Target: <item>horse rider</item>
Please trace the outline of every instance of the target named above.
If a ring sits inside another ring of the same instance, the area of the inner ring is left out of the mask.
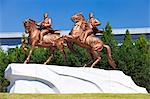
[[[46,13],[48,12],[44,13],[44,20],[35,24],[38,26],[39,26],[41,31],[40,36],[40,43],[38,44],[42,45],[43,40],[43,36],[47,34],[49,32],[54,30],[51,28],[52,24],[52,19],[50,18],[48,18],[48,13]],[[52,43],[54,43],[53,41]]]
[[[84,33],[84,35],[82,39],[82,43],[84,43],[87,37],[90,35],[94,34],[95,35],[97,33],[102,33],[103,31],[102,30],[98,30],[97,25],[98,27],[101,23],[96,19],[94,17],[93,13],[89,13],[89,20],[87,22],[88,26],[86,27],[88,27]]]
[[[90,29],[91,27],[94,33],[94,35],[97,33],[102,33],[103,31],[98,29],[97,26],[101,25],[101,23],[96,19],[94,17],[93,13],[89,13],[89,18],[88,23],[90,27]]]

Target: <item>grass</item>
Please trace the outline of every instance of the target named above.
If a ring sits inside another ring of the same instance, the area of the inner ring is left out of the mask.
[[[150,99],[150,94],[98,94],[100,93],[94,94],[14,94],[4,93],[0,93],[0,99]]]

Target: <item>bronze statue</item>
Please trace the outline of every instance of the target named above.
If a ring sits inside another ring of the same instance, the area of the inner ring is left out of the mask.
[[[111,56],[111,51],[109,46],[104,44],[102,41],[94,36],[90,35],[86,37],[88,38],[86,38],[84,43],[82,42],[81,41],[79,36],[86,31],[87,31],[89,30],[84,30],[86,29],[90,29],[89,31],[92,32],[93,32],[91,28],[89,26],[89,25],[84,26],[85,24],[85,20],[82,14],[80,13],[78,13],[72,16],[72,20],[78,23],[81,23],[77,25],[75,23],[75,25],[72,29],[69,36],[64,36],[64,38],[68,43],[69,44],[70,44],[75,43],[81,47],[86,49],[89,53],[91,57],[91,60],[87,65],[93,64],[90,66],[93,67],[101,60],[101,58],[99,54],[103,48],[105,48],[107,53],[107,58],[110,65],[114,68],[116,68],[116,65]],[[72,46],[68,45],[68,47],[70,47]],[[86,28],[83,28],[84,27]]]
[[[33,48],[36,46],[47,48],[51,49],[50,50],[50,55],[46,62],[43,63],[46,64],[50,61],[54,54],[55,49],[58,48],[59,50],[62,54],[64,58],[64,62],[66,63],[66,56],[63,49],[64,49],[64,39],[57,34],[54,33],[59,31],[57,30],[52,30],[54,31],[53,35],[52,33],[49,33],[43,36],[42,46],[40,43],[39,45],[39,41],[40,33],[41,33],[40,29],[36,28],[36,22],[34,20],[28,19],[24,21],[25,32],[28,33],[29,33],[29,42],[31,46],[27,59],[24,62],[25,64],[29,61]]]
[[[35,45],[36,46],[48,48],[50,49],[50,55],[46,62],[43,63],[46,64],[50,61],[54,54],[55,49],[58,48],[59,50],[62,54],[64,58],[64,62],[66,62],[66,56],[64,52],[64,41],[66,41],[69,49],[72,51],[75,51],[73,47],[73,43],[75,43],[81,47],[86,49],[90,56],[91,60],[87,65],[90,65],[91,63],[91,67],[94,67],[101,59],[100,55],[99,54],[103,48],[105,48],[107,53],[107,58],[110,65],[114,68],[116,68],[116,65],[111,56],[111,51],[109,46],[104,44],[100,39],[96,38],[93,34],[100,33],[102,33],[102,31],[97,29],[96,25],[97,26],[100,25],[100,22],[93,18],[93,14],[91,12],[90,15],[90,20],[87,22],[82,14],[83,13],[78,13],[72,16],[71,18],[75,23],[69,35],[61,37],[58,34],[59,30],[53,30],[51,27],[51,22],[48,17],[48,13],[45,13],[44,16],[45,20],[39,23],[36,23],[34,20],[28,19],[24,21],[25,32],[28,33],[29,33],[30,38],[29,39],[29,43],[31,44],[31,48],[27,58],[24,62],[25,63],[27,63],[28,62],[31,55],[32,51]],[[40,26],[40,28],[36,28],[36,25]]]
[[[93,13],[89,13],[89,20],[88,20],[85,28],[85,32],[83,33],[82,34],[80,38],[82,38],[82,41],[80,42],[84,43],[87,37],[87,36],[95,34],[94,35],[97,33],[102,33],[103,31],[98,29],[97,26],[99,26],[101,23],[96,19],[94,17]]]
[[[44,20],[40,22],[36,23],[36,25],[40,27],[41,31],[40,36],[40,43],[38,44],[42,45],[43,40],[43,36],[49,32],[50,32],[51,29],[52,31],[51,25],[52,27],[52,22],[51,18],[48,18],[48,13],[44,13]],[[55,43],[53,42],[52,42],[53,44]]]

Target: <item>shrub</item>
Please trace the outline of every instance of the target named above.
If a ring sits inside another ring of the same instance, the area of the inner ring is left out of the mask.
[[[6,53],[0,48],[0,92],[5,92],[6,90],[6,88],[9,83],[8,82],[4,77],[4,73],[6,68],[8,64],[8,57]]]

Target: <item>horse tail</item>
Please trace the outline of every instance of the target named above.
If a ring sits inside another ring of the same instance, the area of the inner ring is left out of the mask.
[[[106,53],[109,64],[113,67],[114,70],[116,67],[116,65],[113,59],[112,58],[111,54],[111,50],[109,46],[108,45],[104,45],[102,46],[106,49]]]

